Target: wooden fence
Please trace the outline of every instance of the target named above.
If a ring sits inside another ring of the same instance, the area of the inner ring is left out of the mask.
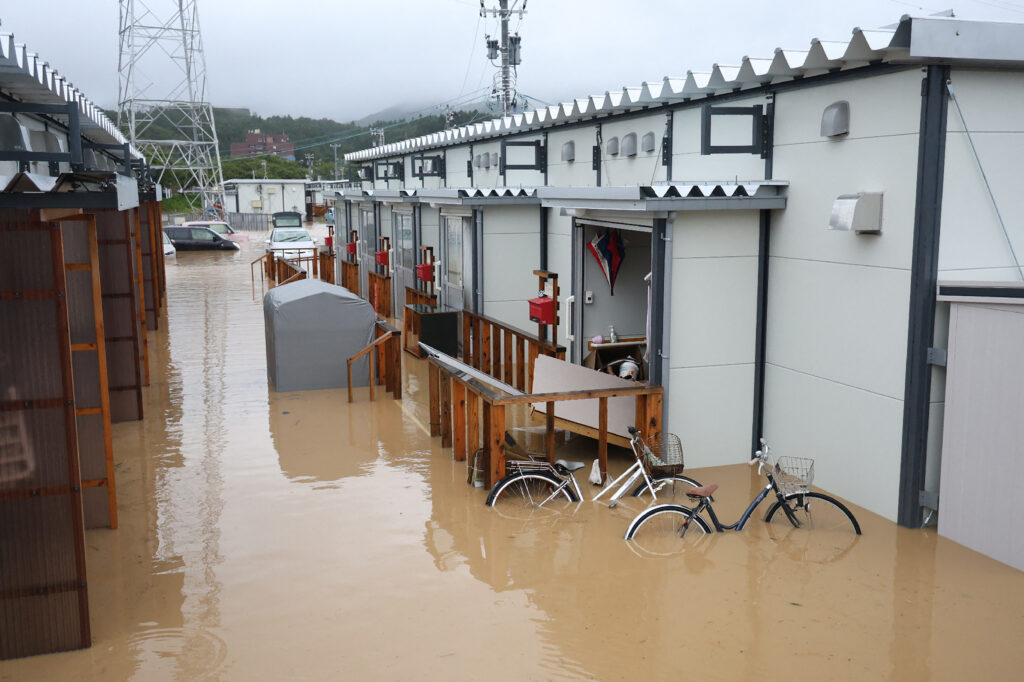
[[[463,359],[466,364],[522,391],[529,392],[532,388],[532,377],[534,362],[539,354],[561,359],[565,358],[566,350],[564,346],[542,340],[538,337],[479,314],[463,311],[462,322]]]

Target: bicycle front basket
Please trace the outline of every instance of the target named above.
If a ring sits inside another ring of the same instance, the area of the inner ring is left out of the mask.
[[[780,456],[773,468],[774,478],[781,492],[785,495],[800,492],[808,492],[814,477],[814,459],[786,456]]]
[[[670,475],[682,473],[684,467],[683,451],[680,440],[676,434],[664,433],[660,442],[656,441],[644,447],[644,457],[652,475]]]

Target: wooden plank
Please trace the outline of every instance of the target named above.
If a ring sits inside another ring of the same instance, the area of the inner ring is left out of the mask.
[[[482,365],[481,341],[482,328],[481,321],[478,316],[473,316],[472,321],[473,349],[473,362],[468,364],[477,369],[480,369]]]
[[[439,368],[431,362],[428,366],[429,418],[429,428],[431,437],[435,437],[440,435],[440,425],[441,421],[439,400],[440,386]]]
[[[442,447],[452,447],[452,425],[451,388],[452,380],[450,375],[442,372],[440,384],[441,420],[441,443]]]
[[[105,337],[105,325],[103,313],[102,293],[96,220],[95,216],[88,216],[88,234],[91,271],[94,327],[96,343],[101,408],[105,455],[105,466],[108,494],[108,506],[110,525],[112,529],[118,528],[118,519],[116,499],[115,468],[113,453],[109,385],[106,350]]]
[[[50,233],[53,285],[58,294],[55,308],[59,349],[62,392],[65,398],[64,414],[67,469],[67,484],[71,489],[69,503],[75,558],[75,574],[79,584],[78,595],[79,616],[82,648],[90,646],[91,636],[88,604],[84,525],[77,425],[77,417],[75,413],[71,347],[62,237],[59,227],[55,226]]]
[[[466,427],[467,453],[472,454],[482,446],[480,435],[480,415],[481,399],[479,395],[471,389],[467,389],[467,404]],[[472,466],[472,460],[467,460],[468,465]]]
[[[76,408],[76,415],[80,416],[97,415],[102,414],[101,408],[97,407],[90,408]]]
[[[81,343],[77,344],[72,344],[70,349],[74,352],[93,351],[97,350],[97,345],[94,343]]]
[[[492,488],[497,481],[504,477],[505,471],[505,442],[504,438],[506,415],[504,406],[489,403],[485,410],[485,429],[487,433],[488,457],[488,465],[485,478],[485,485],[488,489]]]
[[[649,395],[648,399],[646,420],[645,424],[648,443],[653,447],[657,445],[660,451],[662,435],[662,419],[663,397],[661,393]]]
[[[468,312],[464,311],[461,315],[462,321],[462,334],[463,362],[468,365],[474,366],[473,359],[471,331],[472,329],[472,315]]]
[[[455,461],[466,461],[466,447],[466,388],[464,384],[455,380],[452,385],[453,429],[453,455]]]
[[[480,320],[480,366],[477,368],[489,375],[491,374],[491,324]]]
[[[501,342],[502,334],[501,328],[493,325],[491,327],[491,358],[492,366],[490,372],[491,376],[500,380],[502,376],[501,366],[502,360]]]
[[[513,342],[514,334],[506,329],[503,334],[503,352],[504,356],[503,363],[503,372],[504,382],[511,385],[514,380],[513,376],[514,368],[513,362],[514,340]]]
[[[399,334],[393,333],[389,342],[391,349],[392,360],[393,387],[393,397],[396,401],[402,399],[403,391],[402,366],[401,347],[400,349],[401,338]]]
[[[537,403],[546,403],[550,398],[557,402],[571,400],[579,400],[606,397],[635,396],[661,394],[663,389],[659,386],[640,385],[638,386],[624,386],[620,388],[607,388],[551,393],[542,393],[504,396],[495,398],[494,402],[505,405]]]
[[[597,428],[590,427],[571,421],[556,417],[554,417],[554,429],[576,433],[597,440],[599,436],[599,432]],[[608,443],[622,447],[628,448],[630,443],[629,439],[610,432],[608,434]],[[546,424],[546,416],[542,414],[539,411],[534,413],[536,419],[542,424]]]
[[[79,271],[88,271],[92,268],[91,264],[87,263],[66,263],[64,267],[66,272]]]
[[[608,438],[608,397],[600,397],[599,402],[598,414],[599,420],[599,425],[598,429],[599,433],[599,447],[598,451],[601,474],[604,480],[607,476]]]
[[[515,335],[515,381],[514,386],[521,391],[526,391],[526,370],[525,361],[526,357],[525,352],[525,339],[520,335]]]
[[[555,460],[555,419],[554,415],[555,409],[555,402],[549,402],[546,404],[545,425],[545,450],[548,462],[553,464]]]
[[[136,319],[135,312],[139,306],[136,296],[136,289],[131,283],[135,276],[134,258],[132,257],[131,242],[131,215],[129,211],[124,211],[124,235],[125,255],[128,277],[128,297],[130,301],[131,319]],[[142,420],[144,411],[142,391],[142,374],[140,365],[142,349],[141,333],[137,323],[132,323],[132,335],[134,366],[136,400],[138,420]]]
[[[532,391],[534,368],[539,352],[539,346],[534,342],[529,340],[528,345],[527,378],[528,382],[527,392]]]
[[[142,237],[141,232],[142,228],[139,209],[135,208],[131,211],[134,219],[134,233],[136,252],[136,280],[139,293],[138,297],[137,316],[139,321],[142,344],[142,364],[144,380],[143,386],[150,386],[150,375],[148,351],[148,331],[146,321],[145,288],[143,280],[143,274]]]

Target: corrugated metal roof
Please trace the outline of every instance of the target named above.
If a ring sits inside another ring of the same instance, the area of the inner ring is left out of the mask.
[[[772,57],[744,57],[738,65],[714,64],[708,72],[688,71],[685,77],[667,77],[663,79],[531,111],[346,154],[346,161],[361,161],[399,155],[430,148],[464,143],[483,137],[520,132],[597,115],[605,115],[642,107],[700,98],[823,73],[833,69],[854,69],[873,62],[920,63],[932,61],[1011,64],[1024,67],[1024,23],[966,21],[947,17],[904,17],[894,27],[869,30],[854,28],[850,38],[844,41],[824,41],[814,38],[806,50],[776,49]]]
[[[80,114],[81,132],[94,142],[108,144],[123,144],[128,141],[103,111],[36,54],[29,52],[24,44],[16,43],[13,34],[0,32],[0,88],[27,103],[54,104],[76,103]],[[131,147],[132,156],[139,159],[143,158],[136,148]]]

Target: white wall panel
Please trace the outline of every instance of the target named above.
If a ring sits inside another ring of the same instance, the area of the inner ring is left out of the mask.
[[[744,365],[690,368],[674,368],[669,371],[672,389],[669,398],[668,420],[663,430],[679,435],[682,444],[687,468],[733,464],[747,461],[750,456],[749,447],[751,423],[751,404],[749,400],[739,402],[735,397],[744,393],[749,396],[753,380],[753,365]]]
[[[549,152],[548,157],[548,185],[560,187],[587,187],[596,185],[596,174],[592,167],[592,148],[596,142],[595,127],[579,126],[570,129],[562,130],[555,129],[549,132],[548,137]],[[561,149],[563,144],[570,141],[575,142],[575,161],[571,163],[561,162]]]
[[[899,491],[903,406],[902,401],[769,364],[766,368],[766,410],[764,433],[775,454],[815,458],[815,485],[895,521]],[[744,436],[749,442],[749,430]]]
[[[485,209],[483,220],[484,239],[483,244],[483,268],[484,314],[522,329],[530,329],[527,299],[537,296],[537,277],[531,273],[539,266],[539,210],[536,206],[518,207],[493,206]]]
[[[678,109],[673,115],[673,180],[734,180],[763,179],[765,161],[757,154],[719,154],[701,156],[701,106]],[[741,120],[748,130],[752,130],[751,118],[746,117],[736,118],[731,117],[714,117],[712,127],[714,144],[723,144],[717,131],[722,130],[734,131]],[[768,103],[763,97],[753,97],[748,99],[734,100],[720,106],[745,107]],[[750,144],[751,140],[750,134],[743,143],[731,137],[728,141],[735,144]]]
[[[466,187],[470,186],[470,180],[467,172],[466,161],[472,159],[470,152],[470,146],[468,145],[460,145],[447,148],[446,167],[446,176],[444,186],[453,188]]]
[[[602,126],[602,186],[625,186],[665,181],[665,168],[661,163],[661,141],[665,133],[667,118],[665,113],[655,115],[631,118],[625,120],[605,122]],[[637,153],[632,157],[626,157],[621,152],[622,137],[630,133],[636,133]],[[651,131],[655,135],[655,149],[651,152],[642,151],[641,143],[643,136]],[[606,151],[608,141],[613,137],[619,137],[620,153],[614,156],[609,156]],[[582,149],[588,154],[582,159],[590,169],[590,153],[591,144]],[[577,146],[577,157],[580,158],[581,147]]]

